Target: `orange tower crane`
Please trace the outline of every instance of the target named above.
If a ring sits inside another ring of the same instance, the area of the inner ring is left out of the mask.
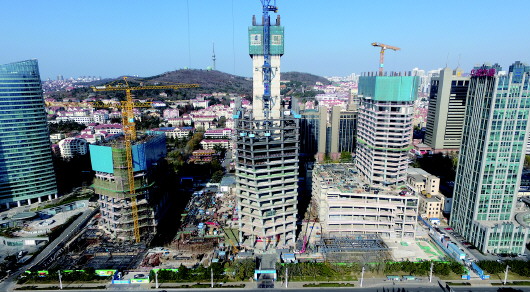
[[[136,133],[133,109],[135,107],[143,106],[133,102],[131,91],[154,89],[170,89],[193,88],[199,87],[199,84],[186,84],[164,85],[138,86],[128,86],[127,77],[123,77],[125,84],[107,85],[103,86],[91,87],[94,91],[125,91],[126,95],[126,101],[122,103],[122,122],[125,139],[127,170],[129,186],[129,194],[131,198],[132,215],[134,226],[134,235],[136,243],[141,242],[139,227],[137,200],[135,190],[132,146],[132,144],[136,139]],[[143,104],[147,106],[144,102]]]
[[[383,44],[381,43],[373,42],[371,45],[375,47],[379,47],[381,48],[380,55],[379,74],[379,76],[383,76],[384,60],[384,54],[386,49],[390,49],[396,51],[401,50],[400,48]]]

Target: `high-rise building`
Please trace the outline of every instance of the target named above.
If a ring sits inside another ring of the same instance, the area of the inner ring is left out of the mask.
[[[440,71],[440,77],[433,77],[431,81],[431,85],[425,137],[425,144],[429,146],[435,152],[442,152],[446,153],[459,150],[462,134],[464,120],[467,92],[469,84],[469,77],[464,77],[459,69],[453,70],[447,67]]]
[[[299,115],[295,108],[297,104],[285,99],[280,99],[280,58],[283,53],[283,28],[279,25],[279,17],[274,25],[269,26],[270,20],[267,14],[262,25],[257,25],[254,17],[253,25],[249,29],[249,48],[252,59],[254,77],[252,110],[246,110],[237,104],[234,116],[236,131],[236,189],[240,219],[239,239],[242,246],[259,251],[283,247],[292,247],[295,243],[297,205],[299,138]],[[264,35],[268,31],[270,35]]]
[[[406,170],[408,166],[408,152],[411,148],[412,134],[413,103],[417,96],[419,78],[415,76],[361,76],[359,82],[359,93],[360,101],[358,113],[356,154],[356,166],[359,171],[370,184],[395,185],[406,182]]]
[[[472,70],[467,99],[466,111],[456,177],[450,224],[454,229],[484,253],[523,253],[529,236],[530,217],[528,213],[516,214],[515,209],[523,164],[525,148],[525,143],[528,138],[528,121],[530,117],[530,80],[528,72],[518,76],[512,73],[500,77],[490,65]]]
[[[333,117],[338,116],[338,121],[335,122],[335,119],[333,119],[332,128],[336,128],[338,133],[337,138],[337,152],[340,153],[347,152],[351,153],[355,152],[356,138],[357,116],[357,110],[342,110],[340,107],[336,106],[333,109]]]
[[[301,147],[300,151],[301,155],[305,156],[314,157],[318,153],[326,153],[326,140],[327,118],[328,116],[326,107],[319,107],[316,109],[305,109],[300,111],[301,116],[300,125],[300,135]]]
[[[104,145],[89,145],[92,167],[95,172],[95,176],[93,185],[95,192],[98,196],[98,201],[101,212],[101,228],[115,240],[131,242],[135,242],[133,208],[131,197],[127,166],[127,159],[125,143],[122,138],[108,142]],[[132,162],[134,166],[134,196],[136,196],[136,205],[138,216],[138,226],[141,241],[149,241],[156,232],[159,220],[167,208],[165,193],[160,190],[159,186],[163,177],[158,170],[159,160],[166,156],[166,140],[164,135],[156,135],[143,137],[135,142],[132,148]]]
[[[57,190],[45,110],[38,64],[36,60],[29,60],[8,64],[0,65],[0,208],[10,208],[52,198],[57,196]]]
[[[316,109],[301,110],[300,132],[301,140],[301,155],[314,157],[317,154],[317,161],[323,161],[325,156],[335,160],[339,158],[342,152],[354,153],[356,143],[355,139],[357,119],[357,110],[345,110],[338,106],[334,106],[330,112],[326,106],[321,106]]]

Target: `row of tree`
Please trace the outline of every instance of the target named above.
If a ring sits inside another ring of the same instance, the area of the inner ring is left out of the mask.
[[[438,275],[447,276],[452,272],[458,275],[464,274],[465,272],[463,265],[454,261],[446,262],[433,262],[429,261],[421,262],[415,262],[406,261],[402,262],[390,262],[385,264],[384,271],[386,273],[392,273],[403,272],[407,273],[411,275],[422,276],[428,275],[430,271],[431,263],[433,263],[433,274]]]
[[[227,278],[224,272],[224,268],[222,264],[218,263],[212,263],[210,267],[206,267],[200,266],[194,269],[188,268],[182,265],[178,269],[178,271],[166,270],[159,270],[157,276],[159,282],[180,282],[199,281],[210,280],[213,271],[213,276],[215,281],[224,280]],[[155,278],[155,272],[151,271],[150,276],[151,280]]]
[[[507,265],[510,267],[510,271],[524,277],[530,277],[530,263],[526,261],[522,260],[508,260],[501,262],[494,261],[488,260],[484,260],[486,261],[481,261],[477,262],[478,266],[488,273],[493,274],[497,274],[504,273]]]

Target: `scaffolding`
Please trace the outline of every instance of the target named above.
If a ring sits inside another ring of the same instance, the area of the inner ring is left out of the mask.
[[[392,259],[392,257],[390,249],[381,238],[378,234],[360,234],[355,236],[345,237],[330,237],[322,238],[316,245],[316,250],[322,254],[325,261],[329,262],[338,263],[358,262],[365,263],[380,262]]]

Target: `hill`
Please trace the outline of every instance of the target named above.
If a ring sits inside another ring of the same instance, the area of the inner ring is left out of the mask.
[[[198,83],[201,87],[196,91],[205,93],[222,92],[237,93],[251,95],[252,89],[252,79],[234,75],[214,70],[210,71],[206,70],[190,69],[183,69],[181,70],[173,71],[158,75],[141,79],[145,82],[166,84],[164,83]]]
[[[315,85],[316,82],[320,82],[326,85],[332,84],[331,83],[331,82],[325,78],[323,77],[307,73],[297,72],[284,72],[286,73],[281,73],[281,80],[284,81],[289,81],[300,82],[305,86],[311,86]]]

